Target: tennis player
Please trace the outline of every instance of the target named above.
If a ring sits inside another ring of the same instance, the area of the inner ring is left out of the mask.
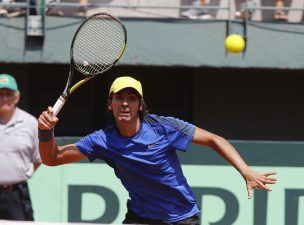
[[[103,160],[114,169],[116,175],[129,193],[130,198],[127,203],[128,211],[123,222],[125,224],[155,224],[196,225],[201,224],[198,217],[199,209],[195,197],[184,175],[175,150],[186,151],[191,143],[209,147],[214,150],[236,168],[243,177],[247,186],[248,198],[252,197],[253,189],[258,188],[268,191],[272,191],[266,184],[276,184],[275,172],[259,173],[254,171],[248,166],[230,143],[223,138],[177,118],[160,116],[147,113],[146,105],[144,101],[142,87],[140,82],[131,77],[124,76],[118,78],[113,82],[109,92],[108,108],[112,113],[115,119],[115,124],[89,134],[74,144],[58,146],[54,137],[54,128],[59,119],[53,115],[52,107],[48,107],[39,117],[39,144],[41,157],[44,164],[52,166],[75,162],[88,158],[92,161],[96,159]]]

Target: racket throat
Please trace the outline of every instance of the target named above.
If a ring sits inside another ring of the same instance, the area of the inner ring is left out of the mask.
[[[60,98],[64,99],[66,101],[68,99],[69,95],[70,95],[68,91],[63,92],[60,96]]]

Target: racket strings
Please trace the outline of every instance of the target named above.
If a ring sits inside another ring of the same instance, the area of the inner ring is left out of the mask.
[[[96,53],[98,57],[99,58],[103,58],[110,61],[112,60],[108,57],[106,58],[103,56],[111,56],[110,52],[117,52],[115,48],[117,47],[117,43],[121,43],[122,41],[118,38],[116,37],[120,37],[117,35],[113,36],[113,33],[111,30],[112,33],[104,33],[103,40],[101,40],[105,42],[101,42],[99,35],[99,33],[95,33],[94,38],[92,35],[91,40],[91,42],[93,49],[94,52],[90,51],[86,53]],[[88,46],[80,45],[79,46],[81,49],[80,54],[83,53],[85,53],[85,49],[82,48]],[[84,42],[88,41],[86,37],[85,36],[83,40],[80,40]],[[94,26],[90,25],[88,26],[91,26],[91,29],[94,30]],[[107,41],[108,45],[105,45],[106,42],[104,41]],[[119,46],[118,45],[119,49],[118,51],[120,50],[121,46]],[[104,51],[98,51],[99,49]],[[92,55],[93,54],[89,54],[88,56]],[[118,32],[122,32],[120,31],[118,30]]]
[[[113,31],[110,31],[110,29],[106,27],[105,29],[106,29],[111,32],[103,33],[102,35],[104,36],[99,36],[100,33],[95,31],[96,26],[95,28],[94,24],[90,23],[92,24],[88,24],[87,28],[91,29],[92,30],[88,32],[92,33],[89,41],[86,33],[85,36],[83,36],[79,35],[79,39],[78,39],[80,42],[79,46],[81,50],[81,52],[85,53],[86,51],[83,50],[88,49],[87,41],[88,41],[92,42],[90,46],[94,48],[89,50],[92,50],[98,54],[103,52],[98,52],[98,49],[107,50],[107,48],[114,47],[118,42],[116,41],[118,41],[122,42],[120,40],[112,40],[114,39],[118,36],[117,35],[113,36]],[[108,41],[108,45],[106,46],[104,41]],[[91,51],[87,51],[87,53],[91,53]],[[83,45],[84,42],[87,45]],[[81,48],[84,47],[85,47],[85,49]],[[105,27],[104,25],[103,29]],[[102,41],[101,39],[102,37]]]
[[[75,51],[75,59],[77,53],[80,60],[79,61],[78,66],[80,66],[83,70],[87,70],[88,73],[97,73],[108,68],[118,57],[119,53],[115,54],[115,52],[120,52],[121,45],[117,51],[115,48],[119,40],[113,40],[117,38],[112,38],[111,35],[107,35],[110,33],[105,33],[101,42],[100,38],[99,33],[95,32],[95,35],[91,37],[91,40],[87,40],[87,38],[81,39],[82,43],[90,41],[90,49],[88,46],[80,45],[79,51]],[[97,31],[95,26],[89,23],[91,31]],[[104,46],[107,41],[109,45]],[[103,29],[108,29],[107,27]],[[118,36],[113,36],[116,37]]]
[[[82,26],[77,35],[74,41],[73,52],[73,56],[74,62],[77,68],[82,72],[86,74],[93,75],[100,73],[106,70],[110,67],[117,61],[121,54],[125,46],[125,32],[122,26],[119,22],[112,18],[103,16],[99,18],[93,18],[89,20]]]
[[[118,53],[121,51],[122,45],[121,47],[120,45],[118,49],[115,49],[115,43],[111,43],[110,42],[108,46],[103,46],[94,38],[91,42],[92,46],[93,44],[93,48],[90,52],[88,47],[80,46],[79,50],[74,54],[78,54],[80,61],[77,65],[83,68],[81,69],[87,69],[89,73],[95,73],[94,70],[96,70],[96,73],[106,69],[113,63],[113,61],[117,59],[119,55]],[[111,37],[105,37],[110,40]],[[95,61],[98,59],[97,63]],[[99,46],[99,48],[97,47],[95,46]],[[90,64],[89,68],[88,64]],[[117,53],[116,55],[114,54]]]

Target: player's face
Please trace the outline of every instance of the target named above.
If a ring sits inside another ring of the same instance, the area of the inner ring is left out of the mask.
[[[19,100],[19,93],[15,91],[9,89],[3,88],[4,89],[0,89],[0,116],[5,114],[6,113],[11,113],[14,109]]]
[[[117,123],[120,122],[126,122],[135,121],[138,119],[139,115],[139,111],[141,108],[140,99],[138,95],[133,91],[128,89],[126,89],[114,94],[113,93],[111,104],[110,102],[109,109],[112,110],[112,111]]]

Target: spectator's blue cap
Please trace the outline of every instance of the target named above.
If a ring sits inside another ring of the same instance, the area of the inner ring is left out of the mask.
[[[15,78],[8,74],[0,74],[0,89],[5,88],[10,89],[14,91],[18,91],[18,86],[16,81]]]

